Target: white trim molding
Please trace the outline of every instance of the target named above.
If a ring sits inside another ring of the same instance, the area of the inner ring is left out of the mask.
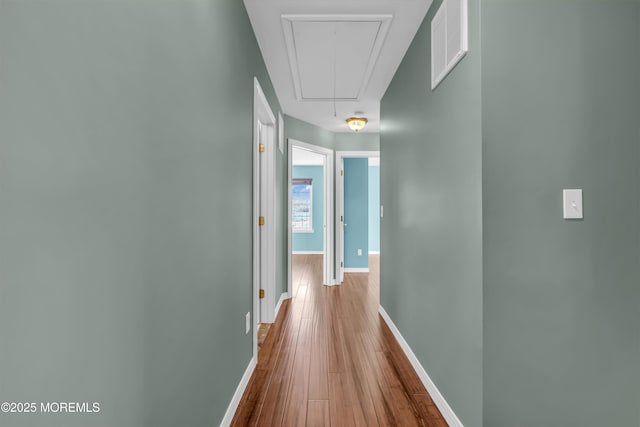
[[[324,254],[324,251],[292,251],[292,254],[297,255],[310,255],[315,254],[320,255]]]
[[[290,298],[290,296],[289,292],[285,292],[283,293],[282,293],[276,305],[275,310],[275,318],[277,318],[277,316],[281,307],[282,304],[285,300]]]
[[[450,427],[464,427],[462,423],[429,376],[398,329],[382,306],[380,305],[378,311],[395,337],[433,400]]]
[[[281,112],[278,112],[278,148],[281,154],[284,154],[284,124],[283,117]]]
[[[369,251],[369,253],[368,251],[369,255],[379,255],[380,253],[380,251]]]
[[[342,270],[346,273],[369,273],[369,268],[346,268],[346,267]]]
[[[243,394],[247,386],[255,368],[257,365],[257,359],[254,357],[252,357],[244,373],[228,407],[224,417],[220,424],[220,427],[226,427],[230,426]]]

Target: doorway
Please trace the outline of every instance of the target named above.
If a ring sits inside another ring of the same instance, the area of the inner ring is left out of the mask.
[[[336,155],[336,222],[337,226],[336,239],[336,250],[337,254],[336,269],[336,282],[341,284],[344,280],[344,272],[379,274],[380,238],[380,220],[382,212],[380,207],[379,184],[380,156],[379,151],[338,151]]]
[[[253,144],[253,292],[253,316],[247,312],[246,321],[246,334],[253,330],[253,356],[256,363],[258,355],[258,331],[260,323],[273,323],[275,316],[276,248],[275,182],[275,155],[276,145],[275,132],[276,120],[257,79],[254,76]]]
[[[295,290],[293,286],[292,274],[295,258],[303,255],[312,258],[322,259],[323,284],[332,286],[335,282],[334,258],[333,195],[333,150],[309,144],[289,138],[289,155],[288,224],[288,254],[289,258],[288,285],[290,296],[295,296]]]

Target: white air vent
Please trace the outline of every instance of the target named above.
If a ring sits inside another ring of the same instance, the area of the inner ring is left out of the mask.
[[[468,39],[467,0],[443,0],[442,4],[434,16],[431,23],[431,87],[433,91],[439,84],[464,56],[468,50]]]

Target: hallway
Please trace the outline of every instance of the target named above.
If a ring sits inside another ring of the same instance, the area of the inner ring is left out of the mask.
[[[322,285],[322,255],[293,255],[292,298],[283,304],[259,354],[259,361],[234,417],[232,426],[313,426],[390,425],[442,427],[447,425],[387,326],[377,312],[379,301],[379,256],[370,256],[370,274],[362,273],[345,274],[345,281],[341,286],[329,287]]]

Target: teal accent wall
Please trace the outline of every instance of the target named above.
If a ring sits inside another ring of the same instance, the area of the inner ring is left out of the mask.
[[[484,219],[484,425],[494,427],[520,426],[631,427],[640,425],[640,228],[640,39],[639,1],[616,0],[511,1],[485,0],[482,6],[483,169]],[[584,220],[572,221],[562,219],[562,188],[582,188],[584,193]]]
[[[314,252],[322,252],[324,249],[323,237],[324,227],[324,166],[292,166],[292,178],[312,178],[312,217],[313,233],[292,233],[292,241],[293,251]]]
[[[430,21],[440,2],[435,0],[381,102],[381,201],[384,207],[384,216],[381,220],[381,304],[392,319],[438,388],[466,427],[482,427],[482,271],[481,118],[479,1],[469,1],[469,52],[434,92],[430,88]]]
[[[368,200],[368,158],[344,158],[344,224],[344,264],[344,268],[368,268],[369,205]],[[362,255],[358,256],[357,250],[362,249]]]
[[[257,75],[275,114],[279,108],[242,2],[235,0],[136,1],[132,2],[56,0],[31,2],[3,0],[0,5],[0,282],[0,401],[100,401],[101,413],[92,415],[0,414],[0,424],[15,426],[116,426],[121,427],[218,425],[252,356],[252,338],[244,332],[244,314],[252,309],[252,139],[253,75]],[[277,153],[279,168],[285,164]]]
[[[369,229],[368,238],[368,248],[369,252],[380,252],[380,166],[369,166],[368,181],[368,202],[369,206],[368,211],[368,225]]]

